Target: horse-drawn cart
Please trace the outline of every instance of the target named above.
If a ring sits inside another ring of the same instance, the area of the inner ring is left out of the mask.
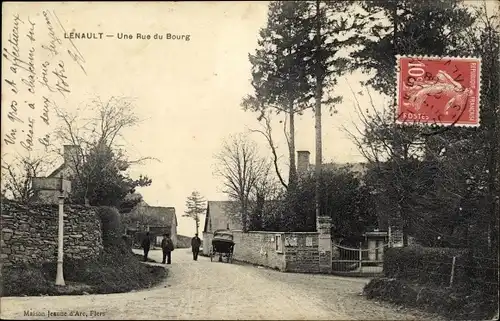
[[[233,235],[231,231],[227,230],[218,230],[213,232],[212,246],[210,250],[210,257],[212,262],[214,258],[218,253],[219,257],[219,262],[223,261],[222,257],[226,257],[228,263],[232,262],[232,258],[234,246]]]

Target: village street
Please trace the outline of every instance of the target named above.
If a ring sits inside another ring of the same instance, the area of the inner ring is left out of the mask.
[[[345,278],[332,276],[282,273],[276,271],[247,265],[210,262],[210,258],[200,257],[195,263],[188,249],[177,249],[173,254],[173,260],[167,280],[155,288],[130,293],[101,295],[42,297],[10,297],[1,299],[1,319],[31,318],[24,316],[24,310],[47,315],[47,311],[62,312],[80,311],[86,313],[89,319],[279,319],[380,320],[423,320],[425,316],[403,312],[398,312],[392,307],[367,300],[359,295],[368,279]],[[154,250],[150,256],[157,261],[161,261],[161,252]],[[68,319],[72,316],[66,316],[59,319]]]

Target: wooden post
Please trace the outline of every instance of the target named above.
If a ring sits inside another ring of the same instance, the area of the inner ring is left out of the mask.
[[[454,255],[452,261],[452,266],[450,278],[450,287],[452,286],[454,277],[455,269],[456,258]]]
[[[389,223],[388,230],[388,241],[389,247],[392,247],[392,242],[391,227]]]
[[[362,242],[359,242],[359,266],[361,270],[362,267]]]

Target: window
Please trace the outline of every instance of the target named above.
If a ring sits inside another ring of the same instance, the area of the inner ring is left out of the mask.
[[[282,244],[282,240],[281,235],[275,235],[275,248],[276,252],[281,253],[282,253],[283,249]]]

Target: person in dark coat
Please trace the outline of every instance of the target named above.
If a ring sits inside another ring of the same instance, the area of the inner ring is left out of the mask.
[[[165,264],[171,264],[171,253],[174,249],[174,245],[169,235],[170,234],[164,234],[164,237],[161,244],[162,249],[163,253],[163,258],[162,263]]]
[[[195,260],[196,261],[198,256],[201,244],[201,240],[198,236],[198,232],[194,235],[196,236],[191,239],[191,244],[193,256],[193,260]]]
[[[142,242],[142,247],[144,251],[144,261],[147,262],[148,254],[148,253],[150,249],[151,242],[150,238],[150,234],[151,233],[147,232],[145,237],[144,238]]]

